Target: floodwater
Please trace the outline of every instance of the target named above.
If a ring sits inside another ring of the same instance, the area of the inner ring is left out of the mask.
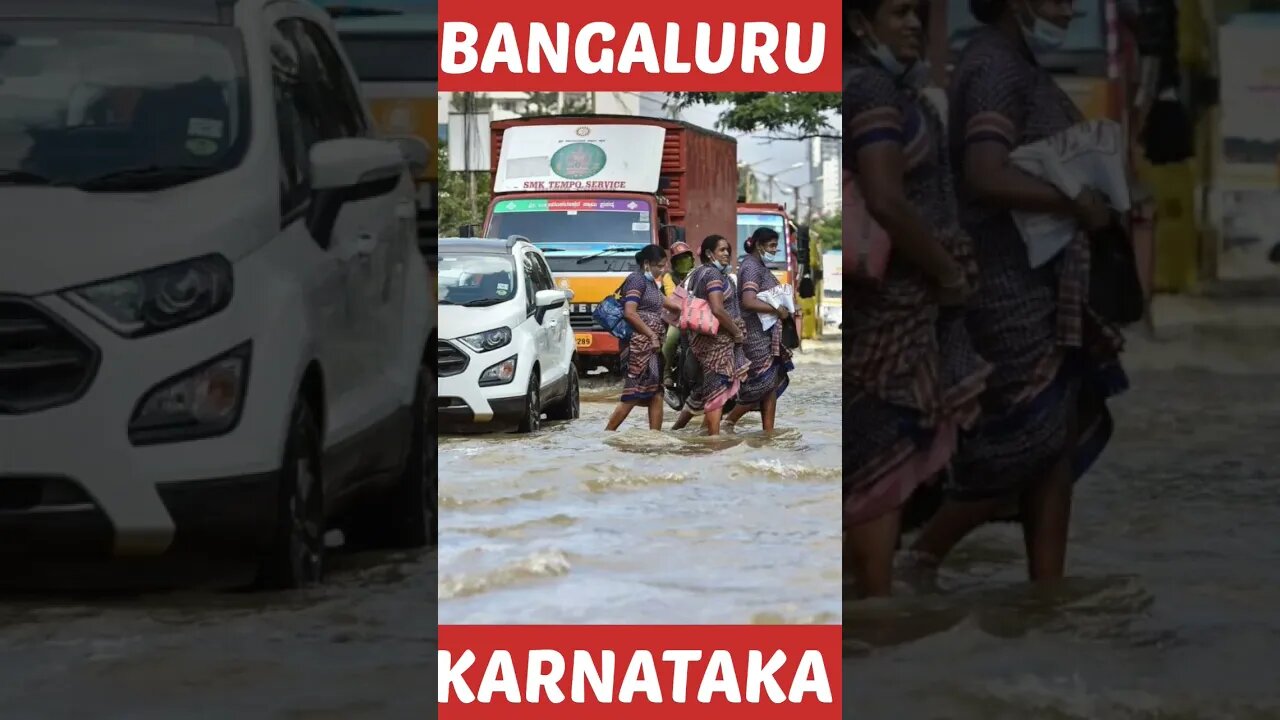
[[[988,526],[960,547],[939,578],[940,591],[846,605],[845,717],[874,720],[1025,720],[1273,720],[1280,717],[1280,395],[1280,342],[1224,343],[1198,338],[1174,343],[1133,339],[1126,360],[1134,387],[1112,403],[1118,430],[1100,464],[1081,481],[1075,505],[1067,581],[1060,587],[1038,593],[1025,586],[1021,536],[1013,526]]]
[[[617,434],[603,431],[622,388],[617,376],[584,378],[580,420],[547,424],[533,436],[501,435],[440,438],[440,623],[838,623],[841,604],[839,515],[841,459],[839,338],[832,332],[824,342],[806,341],[789,388],[780,401],[774,437],[763,436],[758,415],[745,417],[734,434],[716,439],[700,436],[696,421],[683,431],[649,432],[642,409],[635,410]],[[668,409],[666,427],[676,416]]]
[[[251,593],[216,591],[49,595],[11,594],[0,597],[0,714],[6,720],[171,720],[178,718],[265,720],[413,720],[435,716],[436,629],[434,552],[340,554],[333,558],[326,586],[292,593]]]

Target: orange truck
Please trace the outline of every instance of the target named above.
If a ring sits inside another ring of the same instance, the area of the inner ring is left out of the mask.
[[[790,218],[784,205],[776,203],[737,203],[737,253],[745,252],[744,243],[759,227],[767,227],[777,232],[780,240],[777,260],[766,263],[780,282],[791,286],[796,308],[792,321],[796,324],[797,338],[802,337],[803,322],[800,298],[798,290],[801,273],[798,228]]]
[[[616,291],[626,276],[635,269],[634,254],[647,245],[656,243],[664,248],[677,241],[689,242],[695,249],[708,234],[735,238],[737,186],[736,139],[682,121],[634,116],[560,115],[495,121],[491,124],[492,192],[482,235],[494,238],[524,235],[544,252],[558,285],[573,292],[570,318],[577,344],[579,369],[585,372],[599,366],[618,369],[619,341],[595,323],[592,314],[597,304]]]

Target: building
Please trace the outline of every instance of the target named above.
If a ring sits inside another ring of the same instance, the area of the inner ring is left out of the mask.
[[[492,119],[497,120],[522,116],[531,111],[537,111],[542,104],[544,108],[553,108],[555,112],[578,111],[599,114],[626,115],[653,115],[661,112],[661,95],[656,93],[610,92],[569,92],[547,93],[511,92],[475,93],[482,106],[487,101],[492,112]],[[439,124],[447,126],[449,115],[460,111],[460,107],[455,107],[455,98],[459,93],[442,92],[440,96],[439,111]]]
[[[808,148],[809,170],[809,179],[812,189],[811,201],[814,205],[817,213],[824,216],[838,214],[841,209],[841,185],[842,141],[828,137],[816,137],[810,139]]]

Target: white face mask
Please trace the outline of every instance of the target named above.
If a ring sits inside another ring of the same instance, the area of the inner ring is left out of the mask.
[[[1030,25],[1019,23],[1023,36],[1033,53],[1049,52],[1060,48],[1066,40],[1067,29],[1046,20],[1032,13],[1032,21]]]
[[[917,89],[925,86],[929,78],[929,64],[922,60],[917,60],[908,65],[899,60],[890,50],[888,46],[878,41],[871,32],[867,30],[866,41],[868,50],[874,59],[887,71],[896,78],[900,79],[909,86]]]

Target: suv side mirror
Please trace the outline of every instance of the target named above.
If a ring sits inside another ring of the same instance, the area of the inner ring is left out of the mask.
[[[331,244],[333,227],[342,208],[349,201],[347,190],[368,189],[374,196],[389,193],[400,183],[405,167],[405,160],[398,146],[392,142],[363,138],[341,138],[319,142],[312,147],[309,154],[314,195],[307,219],[308,228],[315,241],[326,250]]]
[[[394,142],[398,145],[405,160],[408,164],[413,177],[417,179],[424,176],[429,165],[430,149],[426,142],[416,136],[394,136],[386,139]]]

